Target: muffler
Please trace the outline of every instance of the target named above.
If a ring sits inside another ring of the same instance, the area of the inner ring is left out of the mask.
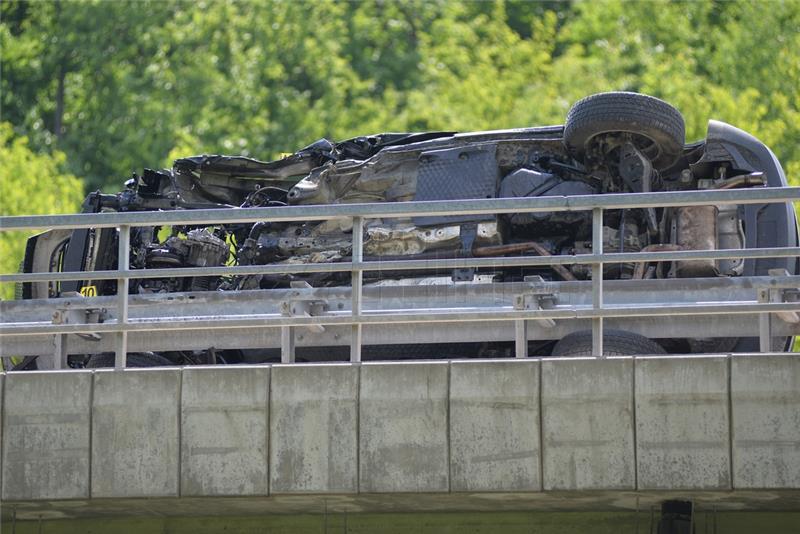
[[[676,210],[677,224],[677,243],[683,250],[717,250],[717,226],[718,208],[714,206],[694,206],[690,207],[682,207]],[[719,275],[715,260],[711,259],[689,260],[676,262],[676,276],[680,278],[714,277]]]

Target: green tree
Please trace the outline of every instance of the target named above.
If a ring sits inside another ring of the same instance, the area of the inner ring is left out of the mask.
[[[117,188],[128,174],[145,166],[169,165],[173,157],[205,152],[239,153],[268,159],[324,136],[339,138],[385,130],[468,129],[499,128],[561,122],[571,103],[587,94],[605,90],[638,90],[662,97],[679,107],[686,117],[688,139],[702,138],[709,118],[723,119],[753,132],[774,149],[793,177],[800,168],[800,92],[800,1],[773,1],[766,10],[761,2],[625,2],[614,0],[562,2],[496,1],[492,2],[402,1],[329,2],[137,1],[104,2],[99,0],[30,3],[11,0],[3,3],[0,39],[3,70],[0,93],[4,116],[35,150],[63,150],[72,173],[86,178],[89,188]]]
[[[162,111],[170,109],[168,101],[151,92],[149,80],[141,75],[151,63],[157,45],[149,38],[148,32],[170,18],[179,5],[173,2],[95,1],[84,2],[3,2],[3,22],[0,26],[1,59],[4,72],[1,86],[3,117],[14,125],[17,133],[28,136],[32,147],[38,150],[58,149],[68,154],[67,165],[73,174],[86,177],[91,188],[116,182],[173,142],[171,132],[161,126],[161,121],[169,118]]]
[[[14,137],[11,125],[6,122],[0,122],[0,214],[6,215],[73,213],[79,208],[83,195],[83,186],[80,180],[65,170],[66,157],[64,153],[56,151],[51,154],[37,154],[30,149],[27,137]],[[31,232],[0,232],[0,273],[16,272],[24,255],[26,239]],[[14,284],[3,284],[0,288],[0,298],[9,299],[14,297]]]

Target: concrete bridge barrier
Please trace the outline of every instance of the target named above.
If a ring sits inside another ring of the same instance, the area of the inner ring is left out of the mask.
[[[796,510],[800,504],[800,354],[700,357],[639,357],[342,364],[317,364],[4,373],[0,378],[2,405],[2,495],[4,520],[43,517],[80,518],[129,514],[209,514],[232,509],[240,513],[331,511],[370,512],[482,510],[633,511],[676,496],[722,510]]]

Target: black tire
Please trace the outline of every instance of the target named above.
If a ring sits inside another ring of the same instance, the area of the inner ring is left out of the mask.
[[[367,360],[407,360],[430,359],[465,358],[478,355],[480,345],[476,343],[451,343],[449,344],[410,344],[388,345],[367,345],[362,348],[362,359]],[[349,347],[301,347],[297,349],[298,357],[302,356],[308,361],[320,361],[328,359],[332,356],[345,360],[349,358]]]
[[[166,366],[176,365],[168,359],[160,355],[153,353],[129,353],[127,356],[127,367],[140,368]],[[86,364],[86,368],[107,368],[114,367],[115,363],[115,353],[102,353],[90,357]]]
[[[622,132],[631,134],[631,140],[652,161],[654,168],[663,169],[673,164],[681,154],[685,140],[685,122],[680,112],[668,103],[654,97],[637,93],[625,92],[608,92],[589,96],[574,104],[567,115],[564,128],[564,142],[572,154],[580,161],[586,162],[586,158],[596,138],[601,134]]]
[[[603,335],[603,354],[612,356],[619,355],[642,355],[667,354],[663,347],[649,338],[633,333],[621,330],[606,329]],[[583,356],[592,356],[592,333],[590,329],[569,334],[556,343],[551,355],[560,357]]]
[[[726,337],[724,338],[695,338],[687,340],[690,348],[691,353],[726,353],[733,352],[740,338],[736,337]]]

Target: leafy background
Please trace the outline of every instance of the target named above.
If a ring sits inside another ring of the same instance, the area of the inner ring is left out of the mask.
[[[640,91],[664,98],[684,112],[689,140],[704,137],[708,118],[725,120],[758,136],[775,151],[794,184],[800,180],[800,1],[724,2],[517,1],[463,2],[433,0],[341,2],[321,1],[92,1],[26,2],[3,0],[0,15],[0,212],[5,215],[76,211],[85,193],[99,188],[116,192],[133,171],[169,165],[175,157],[204,153],[238,153],[269,160],[325,136],[336,139],[381,131],[490,129],[561,123],[571,103],[588,94],[608,90]],[[5,232],[0,235],[0,272],[12,272],[18,267],[25,239]]]

